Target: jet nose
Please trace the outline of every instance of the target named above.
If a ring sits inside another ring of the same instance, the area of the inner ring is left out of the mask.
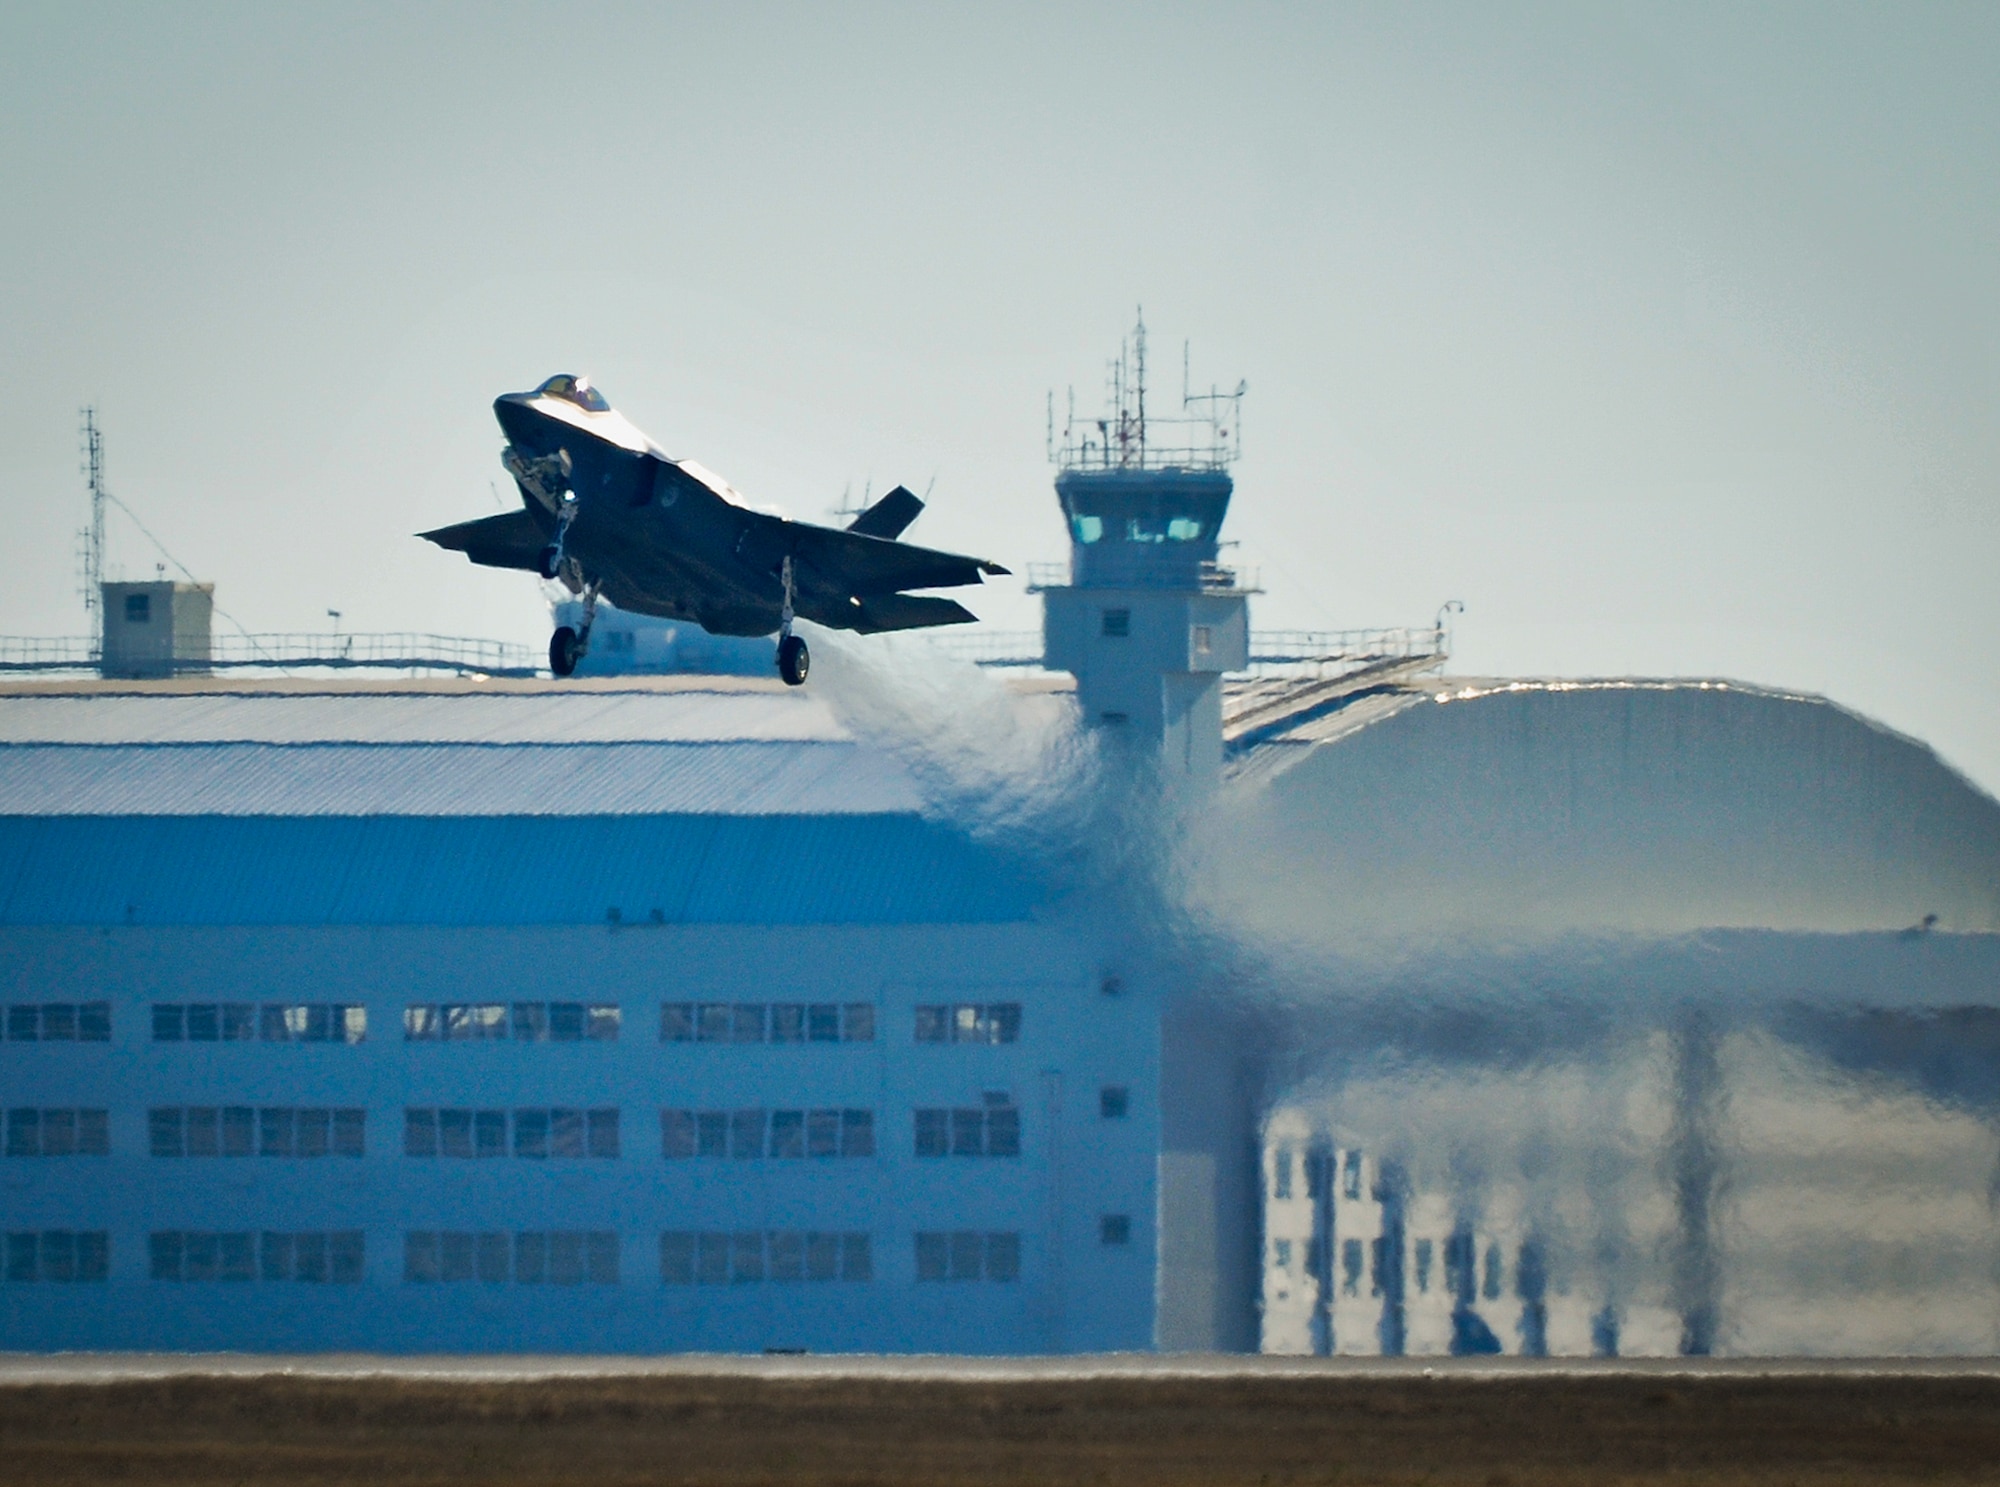
[[[541,441],[539,434],[546,424],[546,418],[531,406],[533,395],[525,393],[509,393],[496,398],[493,407],[494,414],[510,443],[538,452]]]

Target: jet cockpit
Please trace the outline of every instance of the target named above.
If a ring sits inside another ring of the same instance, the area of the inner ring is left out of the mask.
[[[590,412],[608,412],[612,409],[607,399],[585,377],[566,374],[559,374],[548,379],[535,390],[537,396],[560,398]]]

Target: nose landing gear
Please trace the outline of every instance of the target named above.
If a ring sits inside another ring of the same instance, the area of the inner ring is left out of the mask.
[[[538,560],[538,571],[544,580],[555,580],[561,572],[565,558],[566,535],[577,511],[577,503],[573,492],[565,490],[560,502],[555,540],[541,551]]]
[[[551,674],[559,679],[573,675],[579,662],[588,652],[589,636],[594,620],[600,586],[594,583],[586,586],[581,627],[561,626],[553,633],[549,648],[549,663]]]
[[[800,686],[806,681],[810,668],[810,653],[804,638],[794,633],[794,574],[792,557],[786,556],[782,562],[783,604],[781,612],[780,638],[776,654],[777,670],[787,686]]]

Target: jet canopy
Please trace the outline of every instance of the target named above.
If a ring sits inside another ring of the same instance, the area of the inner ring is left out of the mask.
[[[610,412],[610,405],[603,395],[592,386],[587,377],[559,374],[548,379],[536,389],[537,395],[561,398],[590,412]]]

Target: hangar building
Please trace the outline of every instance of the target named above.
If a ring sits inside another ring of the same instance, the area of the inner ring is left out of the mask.
[[[1049,1351],[1144,1347],[1152,1341],[1157,1013],[1141,988],[1107,995],[1092,949],[1037,921],[1038,888],[1024,865],[928,818],[908,772],[840,727],[816,695],[712,679],[690,684],[450,684],[374,691],[89,684],[0,698],[0,962],[6,982],[6,1345],[21,1348],[721,1349]]]

